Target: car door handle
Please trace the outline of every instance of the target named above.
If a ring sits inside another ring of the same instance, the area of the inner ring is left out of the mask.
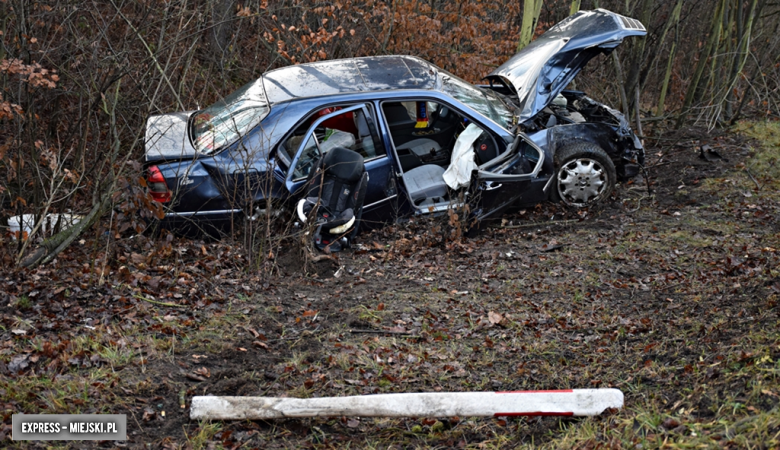
[[[496,184],[492,182],[486,182],[485,185],[484,191],[489,191],[500,188],[502,185],[501,183],[497,184]]]

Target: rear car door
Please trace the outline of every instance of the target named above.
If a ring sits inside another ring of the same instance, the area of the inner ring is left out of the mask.
[[[310,171],[324,154],[337,145],[357,152],[363,156],[365,168],[369,177],[363,209],[362,224],[370,226],[373,221],[385,221],[392,213],[393,209],[390,203],[396,196],[392,166],[382,139],[380,139],[374,109],[370,103],[362,103],[357,105],[324,107],[302,122],[293,134],[282,143],[288,153],[295,152],[286,181],[288,189],[293,193],[302,192]]]

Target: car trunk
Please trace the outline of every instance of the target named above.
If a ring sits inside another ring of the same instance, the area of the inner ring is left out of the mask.
[[[190,159],[198,153],[192,144],[188,134],[188,123],[190,116],[196,111],[189,111],[150,116],[146,123],[145,144],[145,159],[146,163]]]

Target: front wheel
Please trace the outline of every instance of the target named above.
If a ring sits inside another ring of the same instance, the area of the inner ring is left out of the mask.
[[[590,143],[578,143],[566,146],[559,150],[556,156],[557,168],[555,175],[553,196],[567,205],[581,208],[590,206],[601,201],[610,195],[616,183],[616,172],[614,164],[604,150],[597,145]]]

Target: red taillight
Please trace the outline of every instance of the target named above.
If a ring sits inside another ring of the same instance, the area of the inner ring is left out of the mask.
[[[149,187],[152,199],[158,202],[165,203],[171,201],[171,193],[167,186],[165,179],[157,166],[151,166],[148,170],[147,183]]]

